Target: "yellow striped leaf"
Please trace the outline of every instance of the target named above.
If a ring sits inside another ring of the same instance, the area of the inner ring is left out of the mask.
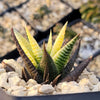
[[[52,31],[50,30],[49,40],[48,41],[47,48],[46,48],[48,53],[50,54],[52,49]]]
[[[57,38],[56,39],[51,52],[51,57],[53,57],[57,52],[58,51],[59,51],[63,43],[64,38],[65,34],[66,27],[68,22],[66,22],[64,26],[62,28]]]
[[[27,28],[28,27],[25,27],[26,31],[30,44],[33,51],[33,53],[38,64],[39,64],[40,61],[42,57],[42,51],[35,39],[34,39]]]
[[[71,40],[62,48],[57,52],[53,58],[53,60],[55,64],[59,71],[60,74],[61,72],[62,71],[64,67],[67,63],[70,57],[71,52],[76,41],[79,37],[79,34],[77,35]]]
[[[18,42],[20,45],[22,49],[27,56],[35,67],[37,67],[37,64],[34,58],[34,53],[33,55],[32,49],[30,44],[19,32],[14,29],[14,33],[16,38],[18,41]]]

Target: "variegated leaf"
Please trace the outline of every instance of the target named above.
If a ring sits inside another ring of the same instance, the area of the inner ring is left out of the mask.
[[[53,58],[53,60],[57,67],[59,71],[59,73],[61,73],[64,67],[67,63],[69,59],[70,55],[71,52],[75,43],[79,36],[79,34],[77,35],[71,40],[62,48],[57,52]]]
[[[69,72],[70,74],[70,72],[74,66],[74,64],[78,56],[79,51],[80,47],[81,40],[79,40],[79,42],[75,51],[69,60],[63,71],[64,76],[68,74]]]
[[[38,64],[39,64],[42,57],[42,51],[38,44],[34,38],[33,36],[32,38],[32,36],[27,28],[28,27],[25,27],[28,38],[32,49],[33,53]]]
[[[30,78],[34,79],[38,82],[40,82],[38,83],[42,82],[42,79],[37,70],[28,57],[25,53],[23,49],[21,47],[17,39],[13,30],[12,28],[12,35],[13,37],[17,48],[25,64],[25,68],[28,73],[30,77]],[[28,76],[28,78],[27,81],[29,78]],[[24,78],[25,78],[25,77],[24,76]]]
[[[51,55],[52,58],[57,52],[58,51],[60,50],[63,43],[64,38],[65,34],[66,27],[68,22],[66,22],[65,25],[64,25],[56,39],[54,44],[50,55]]]
[[[52,31],[50,29],[50,34],[47,46],[47,48],[46,48],[48,53],[50,54],[52,49]]]
[[[37,67],[37,64],[34,58],[34,53],[33,55],[32,49],[30,44],[19,32],[14,29],[13,31],[16,38],[19,44],[26,55],[30,60],[35,67]]]

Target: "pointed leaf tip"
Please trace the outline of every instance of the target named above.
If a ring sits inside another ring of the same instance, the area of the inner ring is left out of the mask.
[[[77,35],[71,40],[62,48],[57,52],[53,58],[54,62],[57,67],[59,71],[60,74],[67,63],[69,59],[70,55],[74,45],[75,44],[77,39],[79,38],[79,34]]]
[[[34,38],[30,33],[27,27],[25,27],[26,32],[28,37],[29,42],[31,46],[35,59],[37,62],[39,64],[42,57],[42,51],[36,40]]]
[[[64,38],[65,34],[65,32],[68,22],[66,22],[64,26],[62,28],[56,39],[52,49],[51,52],[50,56],[51,54],[51,58],[52,57],[60,50],[63,43]]]
[[[38,69],[41,69],[44,74],[43,78],[44,76],[44,80],[45,80],[48,73],[49,73],[49,78],[51,82],[54,78],[55,78],[58,73],[57,69],[51,57],[46,50],[45,46],[45,42],[43,42],[43,54],[40,64],[40,68]]]
[[[47,48],[46,48],[49,54],[51,53],[52,47],[52,31],[50,30],[49,40],[48,41]]]
[[[83,71],[88,65],[92,59],[90,58],[92,57],[90,57],[86,59],[81,63],[71,72],[67,75],[66,74],[65,78],[62,79],[61,82],[68,81],[66,82],[72,81],[76,81]]]
[[[46,53],[45,42],[45,41],[43,41],[43,49]]]
[[[74,64],[78,56],[79,51],[81,42],[81,40],[79,40],[78,44],[75,51],[72,55],[70,59],[65,67],[63,71],[63,76],[66,76],[69,72],[70,74],[70,72],[74,66]]]
[[[23,51],[25,54],[33,64],[36,68],[37,66],[37,64],[34,58],[34,56],[32,50],[32,49],[29,43],[19,32],[14,29],[13,28],[12,33],[13,37],[17,47],[17,49],[20,45],[20,49],[23,50]],[[23,55],[22,53],[21,55]],[[18,50],[19,50],[19,49],[18,48]]]
[[[35,79],[37,82],[41,82],[41,77],[37,71],[35,67],[37,66],[37,64],[34,59],[33,53],[32,53],[30,45],[26,39],[19,33],[15,30],[12,30],[12,34],[17,48],[19,52],[19,53],[21,56],[25,64],[25,68],[26,68],[31,78]]]

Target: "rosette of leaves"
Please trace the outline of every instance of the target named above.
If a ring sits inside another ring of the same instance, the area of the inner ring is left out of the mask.
[[[83,7],[80,8],[80,12],[82,15],[81,14],[82,19],[83,19],[87,21],[95,23],[99,23],[100,21],[100,0],[89,0],[91,1],[87,1],[89,2],[81,6]]]
[[[48,42],[46,48],[45,45],[45,41],[43,44],[43,49],[40,48],[40,47],[34,38],[35,37],[32,37],[27,28],[26,29],[25,27],[28,39],[25,39],[19,32],[14,29],[12,29],[12,35],[16,44],[18,50],[22,58],[25,63],[26,66],[24,67],[22,71],[23,75],[23,79],[24,79],[27,81],[31,78],[36,80],[39,83],[50,83],[54,86],[55,85],[59,82],[64,81],[76,81],[82,72],[86,67],[91,60],[92,57],[85,60],[73,70],[74,63],[78,55],[80,44],[80,40],[77,47],[74,53],[70,58],[70,56],[71,52],[76,41],[77,40],[79,39],[79,34],[78,34],[66,44],[65,44],[62,46],[64,40],[65,32],[67,24],[67,21],[64,26],[62,28],[59,34],[56,39],[54,44],[52,46],[52,35],[51,31],[50,34]]]

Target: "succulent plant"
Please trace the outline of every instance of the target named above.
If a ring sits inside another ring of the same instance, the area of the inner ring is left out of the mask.
[[[48,7],[47,5],[44,5],[38,9],[36,14],[32,15],[35,17],[33,18],[38,20],[43,18],[45,14],[46,15],[49,15],[47,14],[51,13],[51,11]]]
[[[86,19],[84,20],[95,23],[99,23],[100,21],[100,0],[89,0],[91,1],[87,1],[89,2],[81,6],[83,7],[80,8],[80,12],[82,15],[82,17],[81,15],[82,19]]]
[[[16,44],[18,50],[22,58],[25,63],[25,65],[27,66],[23,67],[22,74],[23,72],[23,78],[27,81],[31,78],[36,80],[37,82],[42,84],[47,83],[51,83],[54,87],[58,82],[65,81],[75,81],[77,80],[79,76],[86,67],[91,60],[92,58],[93,57],[89,57],[89,58],[85,60],[73,70],[74,63],[78,55],[79,50],[80,46],[80,40],[74,53],[71,57],[71,52],[76,41],[77,40],[78,40],[80,35],[78,34],[66,44],[65,44],[62,46],[64,40],[65,32],[67,24],[67,21],[64,26],[62,28],[60,32],[55,41],[54,45],[52,45],[52,32],[50,32],[50,34],[48,42],[47,47],[45,47],[45,42],[43,42],[43,51],[40,47],[34,38],[35,37],[32,37],[27,28],[27,26],[25,29],[27,34],[28,40],[23,37],[19,32],[14,29],[12,29],[12,35]]]

